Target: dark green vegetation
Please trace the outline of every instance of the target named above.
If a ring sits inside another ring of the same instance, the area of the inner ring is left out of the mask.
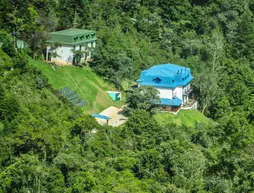
[[[132,112],[138,109],[153,113],[156,109],[156,103],[157,105],[160,101],[159,96],[159,91],[154,88],[150,86],[139,86],[141,87],[130,89],[128,90],[127,95],[126,102],[126,106],[124,109],[124,114],[126,114],[128,116],[132,114]]]
[[[0,55],[0,192],[74,192],[121,192],[206,193],[245,193],[254,191],[254,135],[254,95],[253,50],[254,46],[253,1],[212,0],[208,1],[190,0],[139,0],[60,0],[56,1],[46,0],[2,0],[0,4],[0,40],[1,44]],[[74,12],[76,12],[76,26],[98,31],[98,44],[91,67],[99,74],[119,87],[125,79],[136,79],[141,69],[154,64],[169,62],[181,64],[191,67],[195,76],[194,87],[201,111],[216,121],[216,125],[197,124],[193,127],[159,123],[146,111],[136,110],[125,124],[121,128],[101,127],[89,116],[85,116],[81,110],[73,106],[56,93],[43,73],[32,66],[27,65],[27,53],[34,58],[41,58],[47,33],[55,28],[64,29],[73,26]],[[28,48],[18,52],[14,48],[13,39],[10,35],[12,31],[16,31],[19,37],[27,42]]]

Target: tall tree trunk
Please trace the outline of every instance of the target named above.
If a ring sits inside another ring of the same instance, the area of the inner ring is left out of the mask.
[[[207,106],[205,103],[202,108],[202,114],[204,114],[204,112]]]

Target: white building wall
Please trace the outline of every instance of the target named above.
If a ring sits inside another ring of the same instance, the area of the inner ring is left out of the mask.
[[[73,51],[74,46],[67,45],[63,45],[55,49],[54,52],[56,52],[57,56],[54,58],[51,54],[51,61],[53,61],[60,64],[68,63],[72,63],[73,59]],[[82,45],[81,48],[82,51],[88,51],[86,54],[87,57],[85,59],[85,56],[81,58],[82,63],[85,60],[90,60],[91,58],[91,47],[95,48],[96,44],[96,41],[92,41],[87,43],[87,46]],[[50,47],[49,45],[47,48],[46,56],[46,60],[50,59],[49,58],[49,52],[51,52]],[[76,51],[80,50],[80,45],[75,46],[75,48]],[[92,45],[93,42],[93,47]],[[89,48],[89,52],[88,50]]]
[[[182,87],[176,87],[173,92],[173,96],[174,95],[180,99],[183,100],[183,91],[182,93],[183,89]]]
[[[73,47],[71,46],[65,45],[63,45],[59,47],[56,49],[56,53],[57,55],[54,59],[52,56],[52,60],[55,61],[60,61],[68,63],[72,63],[73,57],[73,50],[72,52]]]
[[[183,95],[184,93],[185,92],[187,91],[190,90],[190,83],[188,84],[187,85],[183,87]]]
[[[83,45],[81,49],[84,53],[85,51],[84,57],[82,58],[83,62],[85,60],[89,60],[91,57],[91,49],[90,51],[91,43],[89,42],[88,41],[87,45]]]
[[[189,99],[187,95],[186,97],[186,94],[184,99],[183,96],[184,88],[190,88],[190,84],[187,84],[189,85],[185,85],[187,86],[185,87],[180,86],[173,89],[167,88],[155,87],[153,87],[159,91],[159,97],[162,98],[172,99],[174,96],[179,98],[180,99],[184,102],[187,102]]]
[[[91,47],[95,48],[96,46],[96,41],[90,41],[92,42],[88,42],[88,47],[90,47],[91,49]],[[92,45],[93,43],[93,47]]]
[[[63,65],[67,63],[71,64],[73,60],[73,51],[74,46],[67,45],[63,45],[57,48],[52,52],[56,52],[57,56],[55,57],[52,56],[52,53],[51,56],[51,61],[54,61],[56,64]],[[87,53],[81,58],[81,62],[85,61],[86,60],[91,60],[92,50],[90,49],[95,48],[96,44],[96,41],[90,41],[92,42],[88,42],[86,46],[84,45],[83,44],[80,48],[80,45],[75,46],[75,50],[77,51],[81,49],[83,51],[87,51]],[[49,60],[49,53],[53,51],[50,50],[50,46],[48,46],[47,49],[46,56],[46,60]],[[93,47],[92,45],[93,43]],[[86,58],[85,56],[86,54]]]
[[[82,51],[85,51],[86,53],[87,58],[86,56],[86,59],[85,57],[82,59],[90,60],[91,58],[92,53],[92,49],[95,48],[96,44],[96,41],[90,41],[92,42],[88,42],[86,46],[82,46]],[[93,47],[92,45],[93,43]]]
[[[172,99],[172,89],[167,88],[153,87],[158,90],[160,95],[160,98],[163,98]]]

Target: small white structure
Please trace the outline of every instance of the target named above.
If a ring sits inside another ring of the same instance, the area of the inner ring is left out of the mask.
[[[107,93],[113,101],[120,101],[121,99],[121,92],[117,91],[107,91]]]
[[[79,55],[81,62],[86,61],[90,61],[91,59],[91,54],[96,45],[96,33],[95,31],[79,29],[71,28],[70,29],[59,31],[54,32],[50,33],[50,39],[47,41],[48,45],[46,51],[46,58],[45,56],[46,61],[54,62],[59,65],[74,64],[75,64],[78,56],[78,50],[80,55]]]
[[[173,64],[164,64],[160,65],[156,65],[147,70],[142,71],[138,80],[139,86],[152,86],[159,91],[160,99],[160,105],[162,109],[170,111],[174,111],[176,112],[182,107],[189,104],[192,100],[189,99],[190,94],[192,91],[190,84],[191,80],[193,79],[190,68],[185,67]]]

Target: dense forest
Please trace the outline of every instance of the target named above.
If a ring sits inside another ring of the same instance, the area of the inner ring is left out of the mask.
[[[72,193],[91,192],[95,193],[106,192],[127,193],[131,192],[176,193],[247,193],[254,192],[254,54],[254,2],[250,0],[41,0],[0,0],[0,192],[68,192]],[[96,49],[93,55],[93,60],[89,65],[96,73],[120,88],[126,80],[135,81],[142,70],[159,63],[174,63],[190,67],[195,78],[193,84],[194,92],[199,104],[199,110],[214,121],[213,125],[198,124],[194,127],[179,126],[172,124],[160,126],[153,117],[152,113],[139,108],[133,110],[127,122],[120,127],[100,126],[91,116],[87,115],[67,101],[54,90],[43,73],[28,64],[28,58],[42,60],[49,32],[56,30],[66,29],[71,27],[96,30],[98,39]],[[27,45],[25,49],[16,49],[16,39],[24,40]]]

